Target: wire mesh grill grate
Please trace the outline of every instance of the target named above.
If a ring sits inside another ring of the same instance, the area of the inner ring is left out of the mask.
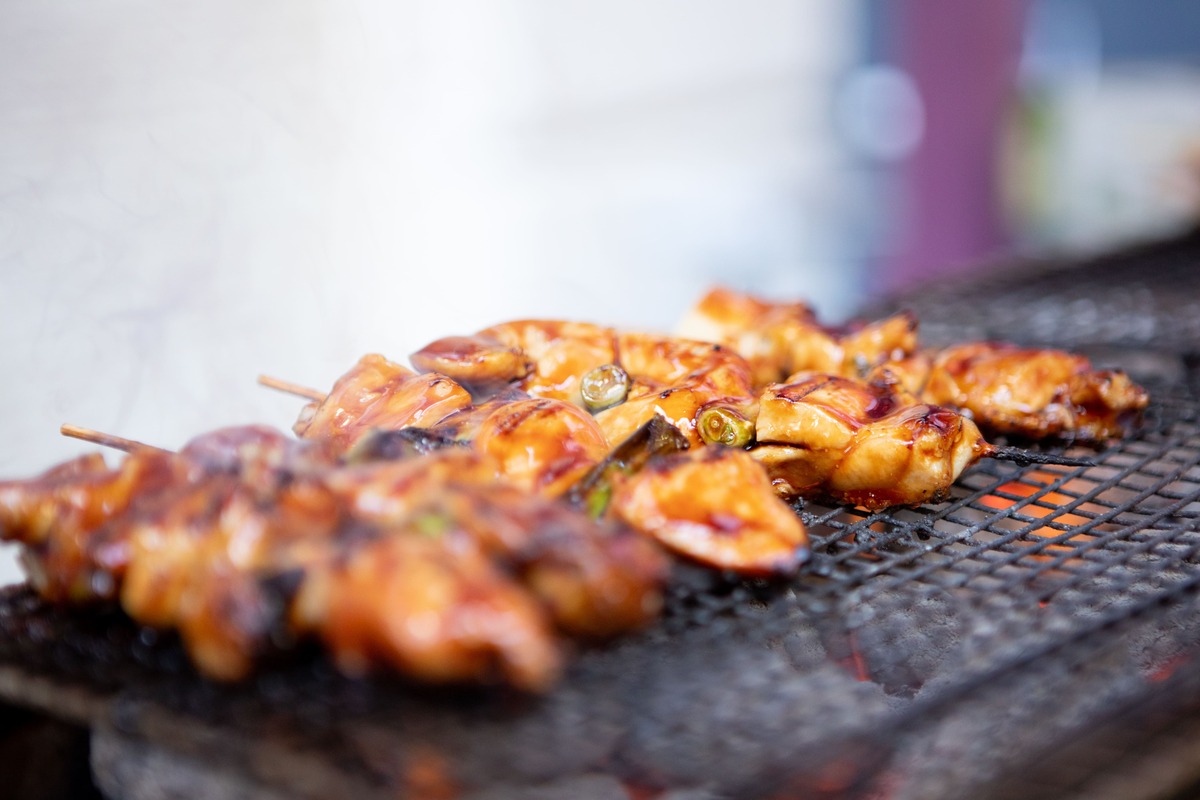
[[[1079,291],[1079,273],[1059,270],[1038,280],[953,287],[920,296],[922,324],[964,338],[979,334],[1069,347],[1083,341],[1114,346],[1155,398],[1138,435],[1094,453],[1095,467],[1073,468],[982,462],[963,475],[944,504],[874,513],[802,502],[796,509],[811,530],[813,557],[798,579],[784,584],[740,581],[698,569],[679,569],[662,622],[639,637],[582,653],[562,688],[538,702],[501,693],[437,693],[390,681],[348,682],[316,655],[271,670],[247,688],[218,689],[195,678],[171,636],[148,637],[115,614],[69,619],[22,593],[0,596],[0,692],[14,669],[101,695],[105,725],[203,760],[229,757],[256,782],[296,796],[347,793],[394,798],[418,756],[442,758],[461,797],[518,797],[539,786],[551,796],[587,796],[572,780],[609,776],[612,790],[648,796],[693,789],[698,797],[1129,797],[1133,740],[1154,734],[1174,742],[1200,717],[1200,358],[1193,353],[1200,300],[1200,236],[1130,252],[1089,264],[1088,304],[1070,306],[1062,293]],[[1174,762],[1179,779],[1200,774],[1200,753]],[[49,693],[42,702],[61,713],[62,695]],[[1105,311],[1124,295],[1130,306]],[[1162,789],[1147,782],[1144,797]]]

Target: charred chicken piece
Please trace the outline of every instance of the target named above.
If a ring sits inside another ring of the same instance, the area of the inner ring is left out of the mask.
[[[322,469],[334,465],[340,453],[325,442],[317,440],[298,440],[273,427],[257,425],[246,425],[223,428],[200,435],[187,442],[179,451],[178,456],[187,463],[194,474],[216,474],[221,473],[240,476],[246,483],[270,488],[289,479],[293,474]]]
[[[311,403],[304,408],[293,429],[297,436],[307,439],[324,440],[341,453],[348,450],[372,428],[400,429],[408,427],[427,428],[471,404],[471,398],[467,391],[452,379],[436,373],[418,374],[379,355],[371,354],[362,357],[351,370],[339,378],[323,401]]]
[[[287,484],[268,505],[251,488],[219,476],[189,493],[196,503],[174,503],[129,529],[130,561],[120,600],[129,615],[149,625],[177,628],[191,657],[204,674],[220,680],[239,680],[250,674],[263,656],[305,638],[323,640],[338,667],[353,675],[381,666],[398,668],[416,679],[434,682],[487,681],[500,676],[522,688],[543,689],[559,670],[559,659],[549,623],[533,598],[479,551],[475,543],[461,537],[452,543],[410,518],[379,526],[353,517],[343,496],[312,477]],[[485,614],[488,627],[458,627]]]
[[[964,469],[983,457],[1002,458],[1029,463],[1056,463],[1080,466],[1091,462],[1056,455],[1039,454],[988,444],[971,419],[953,410],[916,401],[894,381],[861,382],[833,375],[813,375],[793,383],[767,387],[761,399],[757,427],[758,444],[750,454],[765,466],[778,492],[785,495],[826,498],[871,509],[941,501]]]
[[[821,325],[810,307],[803,303],[775,303],[719,286],[706,294],[680,323],[677,332],[682,336],[719,343],[744,356],[751,366],[754,385],[759,387],[778,382],[800,370],[859,378],[875,366],[905,357],[915,351],[917,344],[917,322],[911,314],[903,312],[879,321],[852,324],[837,328]]]
[[[215,476],[225,476],[229,482],[255,488],[267,498],[294,474],[325,468],[334,460],[323,448],[304,444],[267,427],[246,426],[218,430],[193,439],[177,454],[150,448],[136,450],[111,469],[98,453],[71,460],[34,479],[0,483],[0,538],[25,544],[22,556],[34,587],[49,600],[78,602],[113,599],[118,589],[128,562],[128,524],[177,506],[177,512],[187,514],[189,492]],[[193,502],[207,509],[203,495]]]
[[[929,402],[952,406],[970,414],[981,427],[993,432],[1039,439],[1057,437],[1093,442],[1127,434],[1148,403],[1148,394],[1122,371],[1096,371],[1086,357],[1062,351],[1029,349],[1003,343],[971,343],[944,349],[935,355],[921,396]]]
[[[428,451],[456,443],[468,444],[489,457],[501,475],[529,490],[550,496],[558,495],[606,454],[609,447],[603,433],[589,414],[574,404],[551,398],[534,398],[518,390],[508,390],[475,406],[465,389],[448,377],[431,373],[418,375],[379,356],[368,355],[339,380],[325,400],[306,407],[295,427],[298,435],[354,462],[374,457]],[[395,436],[385,435],[389,432],[406,431]],[[429,435],[417,436],[417,431],[427,431]]]

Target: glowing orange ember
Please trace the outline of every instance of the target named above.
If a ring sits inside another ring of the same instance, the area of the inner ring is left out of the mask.
[[[1036,527],[1028,531],[1029,536],[1050,539],[1063,537],[1066,527],[1084,525],[1090,520],[1078,514],[1060,511],[1062,507],[1075,502],[1077,498],[1055,491],[1047,492],[1034,501],[1026,502],[1026,498],[1032,497],[1057,480],[1060,476],[1042,471],[1032,471],[1022,477],[1022,481],[1014,481],[1003,484],[998,490],[1011,497],[995,494],[989,494],[982,497],[980,502],[986,507],[997,510],[1005,510],[1020,504],[1019,513],[1024,516],[1039,519],[1048,518],[1061,527],[1047,526]],[[1072,536],[1067,541],[1045,545],[1034,558],[1047,558],[1072,552],[1074,548],[1065,543],[1077,537]]]

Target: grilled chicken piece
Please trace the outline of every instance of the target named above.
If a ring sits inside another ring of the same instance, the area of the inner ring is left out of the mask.
[[[679,335],[698,340],[720,343],[743,356],[751,366],[754,385],[760,386],[780,381],[792,360],[789,340],[791,331],[817,328],[816,316],[811,307],[802,302],[786,303],[770,302],[748,294],[717,286],[708,292],[685,316],[676,329]]]
[[[154,503],[116,525],[115,536],[126,543],[127,562],[120,594],[121,605],[131,617],[149,626],[178,629],[190,656],[204,674],[220,680],[238,680],[248,676],[262,656],[299,637],[302,632],[289,625],[287,614],[289,598],[304,570],[331,562],[336,553],[334,535],[345,519],[337,497],[311,478],[295,479],[269,493],[228,474],[217,474],[193,485],[180,487],[175,496]],[[291,573],[294,584],[288,587],[277,578]]]
[[[979,425],[990,431],[1036,438],[1060,437],[1091,442],[1126,434],[1148,403],[1148,394],[1122,371],[1095,371],[1087,357],[1062,351],[1027,349],[1004,343],[971,343],[944,349],[935,355],[922,395],[928,402],[951,406],[970,414]]]
[[[548,689],[561,669],[561,657],[548,622],[534,597],[506,576],[471,540],[457,539],[451,544],[411,534],[383,536],[360,545],[303,583],[296,605],[322,609],[310,616],[341,672],[358,675],[381,663],[420,680],[437,683],[489,682],[498,670],[511,685],[534,692]]]
[[[508,481],[528,491],[552,497],[563,493],[593,466],[603,459],[609,450],[608,442],[598,423],[584,410],[568,402],[546,398],[536,398],[501,404],[483,419],[476,432],[472,444],[474,449],[496,463],[500,474]]]
[[[435,369],[452,376],[484,395],[483,388],[512,387],[538,397],[568,401],[598,412],[596,418],[611,445],[621,441],[655,415],[665,415],[697,444],[696,415],[708,404],[720,402],[743,408],[753,405],[753,390],[749,366],[741,356],[726,348],[707,343],[638,332],[622,332],[585,323],[549,321],[521,321],[495,326],[470,337],[471,347],[465,346],[463,337],[438,340],[412,356],[413,362],[420,369]],[[593,402],[585,390],[588,377],[616,366],[628,381],[607,403]],[[494,368],[505,353],[518,353],[525,359],[506,373]]]
[[[429,429],[406,428],[395,431],[376,429],[361,438],[344,458],[351,463],[397,458],[450,448],[470,450],[487,457],[478,464],[486,465],[491,481],[501,477],[527,491],[550,497],[559,496],[608,453],[608,446],[604,434],[590,415],[573,404],[546,398],[531,398],[520,392],[521,398],[486,402],[464,409]]]
[[[732,570],[747,576],[790,576],[808,556],[807,530],[793,510],[777,496],[763,468],[744,451],[714,446],[649,459],[646,466],[616,485],[611,507],[612,514],[648,534],[677,553],[716,568]]]
[[[376,666],[391,666],[421,680],[439,682],[488,681],[498,672],[521,688],[544,689],[559,671],[559,658],[550,623],[534,597],[487,558],[473,541],[460,537],[452,543],[410,518],[385,526],[368,524],[349,514],[343,497],[311,478],[288,484],[268,506],[253,497],[254,489],[219,480],[196,488],[194,498],[209,490],[208,513],[178,518],[176,504],[150,527],[130,529],[131,557],[121,599],[126,612],[148,625],[178,628],[187,650],[202,672],[221,681],[245,679],[264,655],[303,637],[323,640],[340,669],[354,675]],[[467,626],[487,620],[487,627]]]
[[[472,387],[514,386],[534,396],[558,399],[584,405],[581,389],[582,376],[603,365],[616,364],[627,372],[635,387],[631,393],[652,391],[679,384],[691,376],[722,368],[728,375],[713,381],[733,381],[724,387],[728,393],[749,393],[745,361],[734,353],[709,343],[640,332],[624,332],[588,323],[546,320],[522,320],[494,326],[469,337],[452,337],[435,341],[410,357],[417,369],[441,373]]]
[[[769,386],[762,395],[757,423],[758,445],[750,453],[766,468],[777,491],[788,496],[817,496],[874,509],[898,505],[915,505],[944,498],[953,483],[968,465],[995,452],[971,420],[950,409],[919,403],[892,382],[865,383],[834,375],[813,375],[794,383]]]
[[[213,474],[222,473],[240,476],[244,482],[265,487],[268,491],[295,474],[324,469],[336,463],[341,453],[326,440],[298,440],[273,427],[257,425],[245,425],[218,429],[193,438],[180,449],[178,456],[189,464],[189,469],[198,474]]]
[[[551,398],[534,398],[518,390],[509,390],[475,406],[466,390],[450,378],[433,373],[417,374],[373,354],[360,359],[354,368],[339,379],[325,400],[306,406],[294,428],[298,435],[352,461],[382,455],[387,447],[397,445],[426,450],[457,443],[468,444],[492,459],[500,474],[531,491],[551,496],[561,493],[608,452],[607,439],[590,415],[574,404]],[[380,431],[409,431],[404,442],[379,436]],[[423,443],[418,443],[413,431],[430,431]]]
[[[361,358],[353,368],[339,379],[324,400],[308,404],[293,427],[294,433],[302,438],[324,440],[340,451],[347,451],[372,428],[398,429],[407,427],[428,428],[450,415],[469,406],[472,400],[467,391],[452,379],[436,373],[418,374],[379,355],[371,354]]]
[[[598,366],[614,362],[616,352],[615,333],[611,328],[581,322],[539,320],[522,320],[500,324],[466,337],[448,337],[435,341],[410,356],[412,362],[420,371],[444,374],[469,387],[478,394],[488,395],[500,388],[514,385],[532,395],[580,403],[580,379],[584,374]]]
[[[734,409],[745,415],[753,416],[754,397],[749,364],[732,351],[717,345],[667,337],[653,337],[642,334],[622,334],[621,364],[631,377],[632,384],[626,400],[596,414],[596,419],[610,443],[615,444],[624,440],[656,415],[665,418],[679,429],[693,446],[705,443],[698,426],[700,415],[705,409],[716,406]]]
[[[917,344],[917,322],[911,314],[902,312],[880,321],[834,328],[819,324],[812,309],[804,303],[775,303],[719,286],[707,293],[680,323],[676,333],[689,338],[720,343],[745,357],[751,366],[754,385],[760,387],[783,380],[787,376],[800,371],[810,371],[859,378],[875,366],[905,357],[915,351]]]
[[[108,468],[99,454],[74,459],[31,480],[0,482],[0,538],[25,545],[21,557],[33,588],[51,601],[83,603],[111,598],[115,589],[114,577],[95,568],[90,554],[98,531],[128,510],[138,498],[155,495],[187,476],[172,455],[152,450],[142,450],[129,455],[117,468]]]
[[[506,483],[496,481],[486,458],[467,450],[441,451],[432,458],[369,465],[337,472],[330,484],[350,502],[355,517],[381,526],[412,519],[426,531],[460,530],[471,536],[485,551],[521,580],[546,608],[559,628],[577,636],[608,636],[647,624],[656,614],[662,599],[657,589],[666,578],[666,561],[654,543],[622,525],[597,524],[565,504],[548,502]]]
[[[495,464],[486,456],[459,447],[407,460],[338,466],[318,449],[260,429],[223,431],[187,445],[179,456],[154,450],[134,453],[112,471],[98,458],[79,459],[30,482],[9,482],[0,488],[2,535],[32,546],[47,577],[36,585],[48,599],[59,601],[119,599],[128,614],[147,625],[178,629],[188,652],[204,674],[223,681],[246,677],[262,655],[301,638],[320,638],[343,669],[356,673],[374,664],[396,666],[425,681],[487,681],[498,675],[519,687],[541,691],[556,677],[561,665],[554,630],[587,637],[614,635],[652,620],[659,610],[667,563],[655,544],[621,525],[595,522],[582,513],[497,481]]]

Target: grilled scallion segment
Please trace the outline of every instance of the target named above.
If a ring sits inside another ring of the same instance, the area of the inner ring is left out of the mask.
[[[712,406],[701,411],[697,418],[697,430],[702,440],[707,444],[716,444],[734,447],[745,447],[753,442],[755,432],[754,423],[737,410],[726,406]]]
[[[601,518],[606,512],[614,490],[614,483],[622,477],[634,474],[643,468],[653,457],[682,451],[690,447],[683,433],[660,416],[655,416],[636,430],[633,434],[612,450],[608,456],[583,476],[564,496],[569,503],[584,510],[593,518]]]
[[[606,364],[589,371],[583,375],[580,387],[584,403],[591,411],[600,411],[625,401],[631,385],[631,379],[624,369],[615,364]]]

